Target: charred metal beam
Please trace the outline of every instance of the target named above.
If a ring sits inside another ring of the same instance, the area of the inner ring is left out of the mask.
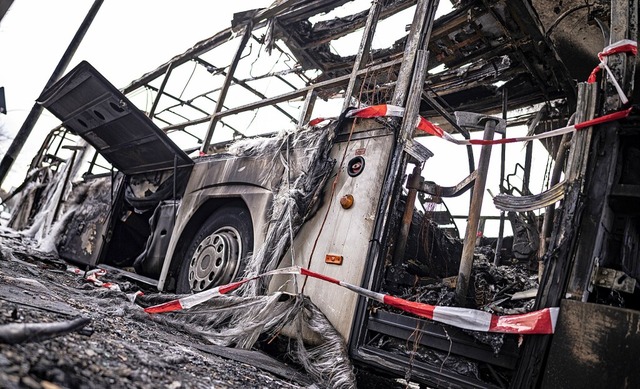
[[[566,67],[559,59],[549,38],[544,35],[544,30],[530,2],[526,1],[507,1],[505,3],[509,11],[509,16],[513,18],[517,23],[520,31],[524,36],[528,36],[534,44],[531,49],[547,60],[550,67],[550,72],[557,85],[557,88],[564,91],[571,107],[576,104],[576,86]],[[537,68],[531,69],[537,76],[542,77],[538,72]],[[527,22],[522,21],[523,16],[527,18]],[[500,23],[504,25],[504,21],[499,19]],[[486,3],[488,0],[482,0]]]
[[[313,25],[309,35],[312,39],[303,44],[304,49],[316,47],[349,34],[365,26],[368,15],[370,11],[365,9],[364,11],[351,15],[330,20],[317,22]],[[380,12],[379,19],[382,20],[416,4],[416,0],[399,0],[388,4],[384,4]]]
[[[422,97],[427,100],[428,104],[454,128],[454,129],[465,137],[465,139],[470,139],[470,135],[469,131],[458,125],[454,117],[450,115],[448,111],[433,97],[427,92],[423,91]]]
[[[360,82],[358,82],[358,73],[368,62],[373,37],[375,33],[382,4],[381,0],[374,0],[371,5],[362,38],[356,58],[353,64],[351,75],[347,88],[344,95],[343,111],[347,109],[351,104],[351,97],[353,96],[354,90],[359,89]]]
[[[122,89],[122,93],[125,95],[139,88],[149,84],[152,81],[164,74],[165,74],[169,66],[177,67],[189,61],[195,57],[201,55],[234,38],[231,27],[219,32],[213,36],[197,43],[194,46],[183,53],[174,57],[169,61],[155,69],[145,74]]]
[[[317,97],[317,94],[313,90],[309,90],[306,95],[304,104],[300,112],[300,116],[299,123],[301,126],[306,124],[310,120]]]
[[[558,227],[552,236],[549,246],[548,254],[545,256],[544,269],[534,309],[559,306],[560,302],[566,295],[566,286],[574,261],[574,254],[581,236],[580,225],[584,215],[585,196],[583,191],[585,174],[588,166],[591,146],[592,129],[588,128],[577,132],[573,137],[566,174],[567,185],[562,213],[559,217]],[[521,362],[511,383],[512,387],[532,388],[537,387],[541,371],[544,367],[544,361],[551,337],[542,336],[527,339],[525,342]],[[582,122],[594,118],[595,110],[597,84],[580,83],[578,87],[578,103],[576,111],[576,122]]]
[[[419,118],[419,110],[423,85],[425,80],[428,62],[428,51],[420,50],[416,53],[415,60],[415,68],[413,72],[413,81],[407,97],[407,105],[403,119],[398,144],[402,146],[412,140],[414,129],[417,127]],[[413,215],[417,193],[417,189],[410,189],[407,197],[401,225],[393,258],[393,264],[396,268],[401,266],[405,254],[409,232]],[[409,185],[415,187],[419,181],[421,171],[420,167],[416,165],[410,178],[411,182]],[[402,155],[405,155],[403,147]]]
[[[277,28],[280,33],[279,35],[294,56],[299,61],[303,68],[310,69],[317,69],[325,72],[327,68],[310,53],[302,47],[302,43],[298,41],[298,38],[286,32],[287,31],[276,18],[274,24],[274,28]]]
[[[505,216],[505,212],[501,210],[500,215],[499,229],[494,259],[494,265],[499,266],[501,261],[501,254],[504,232]],[[505,178],[505,174],[506,148],[506,144],[501,144],[501,154],[500,175],[499,187],[502,192],[502,184]],[[508,112],[508,91],[506,87],[502,91],[502,119],[506,121]],[[502,134],[502,139],[506,139],[506,127],[505,130]]]
[[[412,79],[415,60],[419,48],[428,46],[435,18],[435,14],[439,1],[437,0],[418,0],[414,17],[408,36],[403,55],[403,61],[401,66],[392,101],[394,105],[405,106],[409,89],[409,84]]]
[[[471,271],[473,264],[475,244],[477,235],[484,192],[492,149],[492,145],[483,145],[481,149],[477,171],[478,175],[474,184],[473,195],[471,201],[465,236],[463,249],[455,292],[457,302],[462,306],[468,306],[467,297]],[[476,120],[468,121],[473,117],[469,116],[457,115],[458,120],[464,120],[464,122],[457,123],[462,126],[476,126],[480,124],[484,124],[484,134],[483,139],[488,140],[492,140],[496,127],[505,125],[504,120],[495,118],[478,116]]]
[[[328,12],[353,0],[289,0],[284,3],[290,3],[287,8],[290,10],[286,11],[281,11],[277,13],[279,19],[281,19],[289,24],[293,22],[305,19],[318,14]],[[272,16],[276,15],[274,12]]]
[[[564,134],[559,145],[556,155],[554,159],[554,164],[550,180],[550,185],[556,185],[560,180],[561,174],[564,168],[564,163],[566,158],[570,136],[570,134]],[[546,253],[547,245],[547,240],[550,235],[555,213],[555,208],[553,204],[550,204],[545,210],[540,236],[540,240],[538,257],[541,260]]]
[[[409,232],[412,222],[417,194],[417,187],[421,177],[421,170],[420,166],[416,165],[407,180],[407,184],[408,192],[406,202],[396,246],[393,262],[394,266],[400,266],[404,260]]]
[[[634,41],[638,41],[638,1],[620,0],[612,0],[611,3],[610,39],[609,44],[613,44],[621,40],[626,39]],[[607,64],[624,93],[628,97],[632,96],[635,88],[634,84],[637,62],[637,57],[628,53],[620,53],[607,56]],[[605,86],[605,111],[611,111],[619,109],[624,103],[613,85],[609,75],[607,73]]]
[[[254,77],[247,79],[242,80],[247,81],[255,80],[267,77],[275,77],[282,81],[293,89],[299,89],[287,81],[283,76],[287,74],[293,73],[296,75],[307,85],[310,83],[310,79],[304,74],[305,69],[299,65],[291,69],[287,69],[282,71],[270,73],[260,76]],[[283,55],[292,60],[295,60],[289,53],[281,48],[278,44],[274,42],[272,47],[276,49]],[[256,37],[252,34],[253,39],[260,44],[264,44],[265,39],[260,39]]]
[[[463,179],[461,182],[454,186],[445,187],[438,185],[433,182],[425,181],[422,179],[419,184],[414,187],[407,186],[408,189],[416,189],[421,192],[429,194],[433,196],[442,197],[456,197],[470,189],[471,189],[478,175],[477,170]]]
[[[173,65],[169,64],[159,89],[157,91],[156,98],[155,98],[150,111],[148,114],[149,118],[153,119],[157,107],[159,103],[160,99],[164,92],[166,85],[171,74],[172,68],[173,70]]]
[[[166,63],[151,71],[145,74],[122,89],[123,94],[129,93],[149,83],[160,76],[165,73],[169,65],[172,64],[174,68],[189,61],[190,60],[207,52],[234,38],[234,32],[231,27],[217,33],[213,36],[197,43],[192,47],[181,54],[174,57]],[[286,0],[275,4],[274,6],[266,9],[258,10],[249,22],[251,22],[254,28],[259,28],[265,25],[266,20],[278,15],[280,17],[287,16],[290,18],[300,14],[302,18],[306,13],[320,12],[324,9],[332,9],[348,1],[344,0],[328,2],[323,0],[316,0],[311,3],[306,0]],[[316,11],[320,6],[320,11]]]

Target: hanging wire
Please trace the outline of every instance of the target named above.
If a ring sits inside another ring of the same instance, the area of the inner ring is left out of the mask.
[[[190,75],[186,83],[179,96],[178,95],[178,99],[182,99],[182,97],[192,78],[198,65],[198,64],[195,60],[194,62],[194,66]]]
[[[260,109],[256,109],[252,118],[247,126],[247,128],[251,127],[257,116]],[[278,57],[272,66],[268,73],[271,73],[280,60],[282,56],[282,51],[279,57]],[[266,95],[273,79],[273,77],[269,77],[267,82],[266,89],[265,87],[264,94]],[[250,72],[249,72],[252,77],[254,76],[251,74],[253,69],[253,65],[254,65],[258,58],[251,64]],[[258,57],[260,56],[260,51],[258,51]]]

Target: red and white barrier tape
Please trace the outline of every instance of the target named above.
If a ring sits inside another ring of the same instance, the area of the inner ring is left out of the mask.
[[[455,138],[438,126],[420,116],[417,128],[431,135],[441,138],[458,145],[494,145],[543,139],[561,135],[596,125],[625,118],[631,113],[632,107],[628,109],[612,113],[580,123],[560,128],[550,131],[529,136],[489,140],[477,139],[461,140]],[[404,108],[392,105],[382,104],[353,110],[347,113],[347,117],[367,118],[380,117],[402,117],[404,113]],[[332,119],[330,118],[317,118],[308,123],[311,125],[317,125],[322,121]]]
[[[261,277],[279,274],[294,274],[289,272],[290,267],[283,269],[278,269],[250,278],[220,286],[194,294],[151,307],[145,308],[145,313],[161,313],[187,309],[200,304],[216,296],[223,295],[236,289],[247,282],[257,279]]]
[[[498,316],[479,310],[457,307],[437,306],[410,301],[384,294],[371,291],[300,267],[296,266],[268,272],[262,275],[232,283],[145,309],[146,313],[164,313],[191,308],[212,298],[229,292],[250,281],[267,275],[282,274],[296,274],[315,278],[344,287],[360,295],[416,315],[438,322],[464,329],[489,332],[517,334],[553,334],[556,324],[559,308],[548,308],[524,314]]]
[[[622,103],[625,104],[629,101],[615,77],[607,64],[607,57],[614,54],[627,53],[636,56],[637,54],[637,42],[632,40],[625,39],[614,43],[604,48],[602,52],[598,53],[598,58],[600,59],[600,63],[594,68],[588,78],[587,82],[591,83],[596,82],[597,74],[603,68],[605,69],[620,98]]]
[[[121,290],[119,285],[114,283],[108,282],[104,282],[98,279],[98,277],[103,276],[107,273],[107,270],[98,268],[84,272],[84,271],[74,266],[67,266],[67,272],[73,273],[79,275],[84,275],[84,279],[89,282],[90,282],[96,286],[101,287],[107,288],[107,289],[120,291]]]

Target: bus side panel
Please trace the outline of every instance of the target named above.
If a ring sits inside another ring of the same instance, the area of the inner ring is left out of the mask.
[[[362,283],[368,247],[373,233],[376,212],[381,193],[380,184],[384,179],[390,153],[394,144],[394,136],[374,122],[359,122],[358,127],[377,125],[376,129],[359,133],[359,137],[351,142],[338,142],[332,149],[331,156],[337,160],[335,174],[340,168],[334,194],[331,193],[335,175],[330,178],[324,193],[324,200],[321,207],[311,220],[306,221],[294,241],[295,264],[336,279],[357,285]],[[322,311],[337,330],[345,339],[349,338],[358,295],[344,288],[317,279],[309,278],[306,282],[304,292]],[[358,157],[364,158],[364,167],[360,175],[351,177],[347,170],[350,161]],[[274,277],[270,286],[271,290],[276,290],[286,283],[287,277]],[[340,203],[341,198],[347,195],[353,196],[353,206],[345,210]],[[281,267],[291,266],[291,259],[287,256],[282,260]],[[346,148],[346,156],[343,167],[339,166]],[[293,284],[288,282],[288,290],[293,292]],[[300,287],[305,281],[300,276],[298,284]],[[326,213],[328,217],[323,221]]]
[[[640,358],[640,312],[628,309],[571,300],[562,300],[559,317],[544,374],[542,388],[640,388],[640,371],[638,371],[638,362]]]

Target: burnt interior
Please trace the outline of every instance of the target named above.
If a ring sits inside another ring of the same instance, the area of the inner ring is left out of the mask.
[[[188,180],[190,169],[181,168],[174,171],[164,171],[133,175],[124,178],[113,209],[113,214],[109,238],[101,255],[101,263],[116,267],[129,269],[140,275],[154,279],[159,277],[175,221],[179,201],[183,194]]]

